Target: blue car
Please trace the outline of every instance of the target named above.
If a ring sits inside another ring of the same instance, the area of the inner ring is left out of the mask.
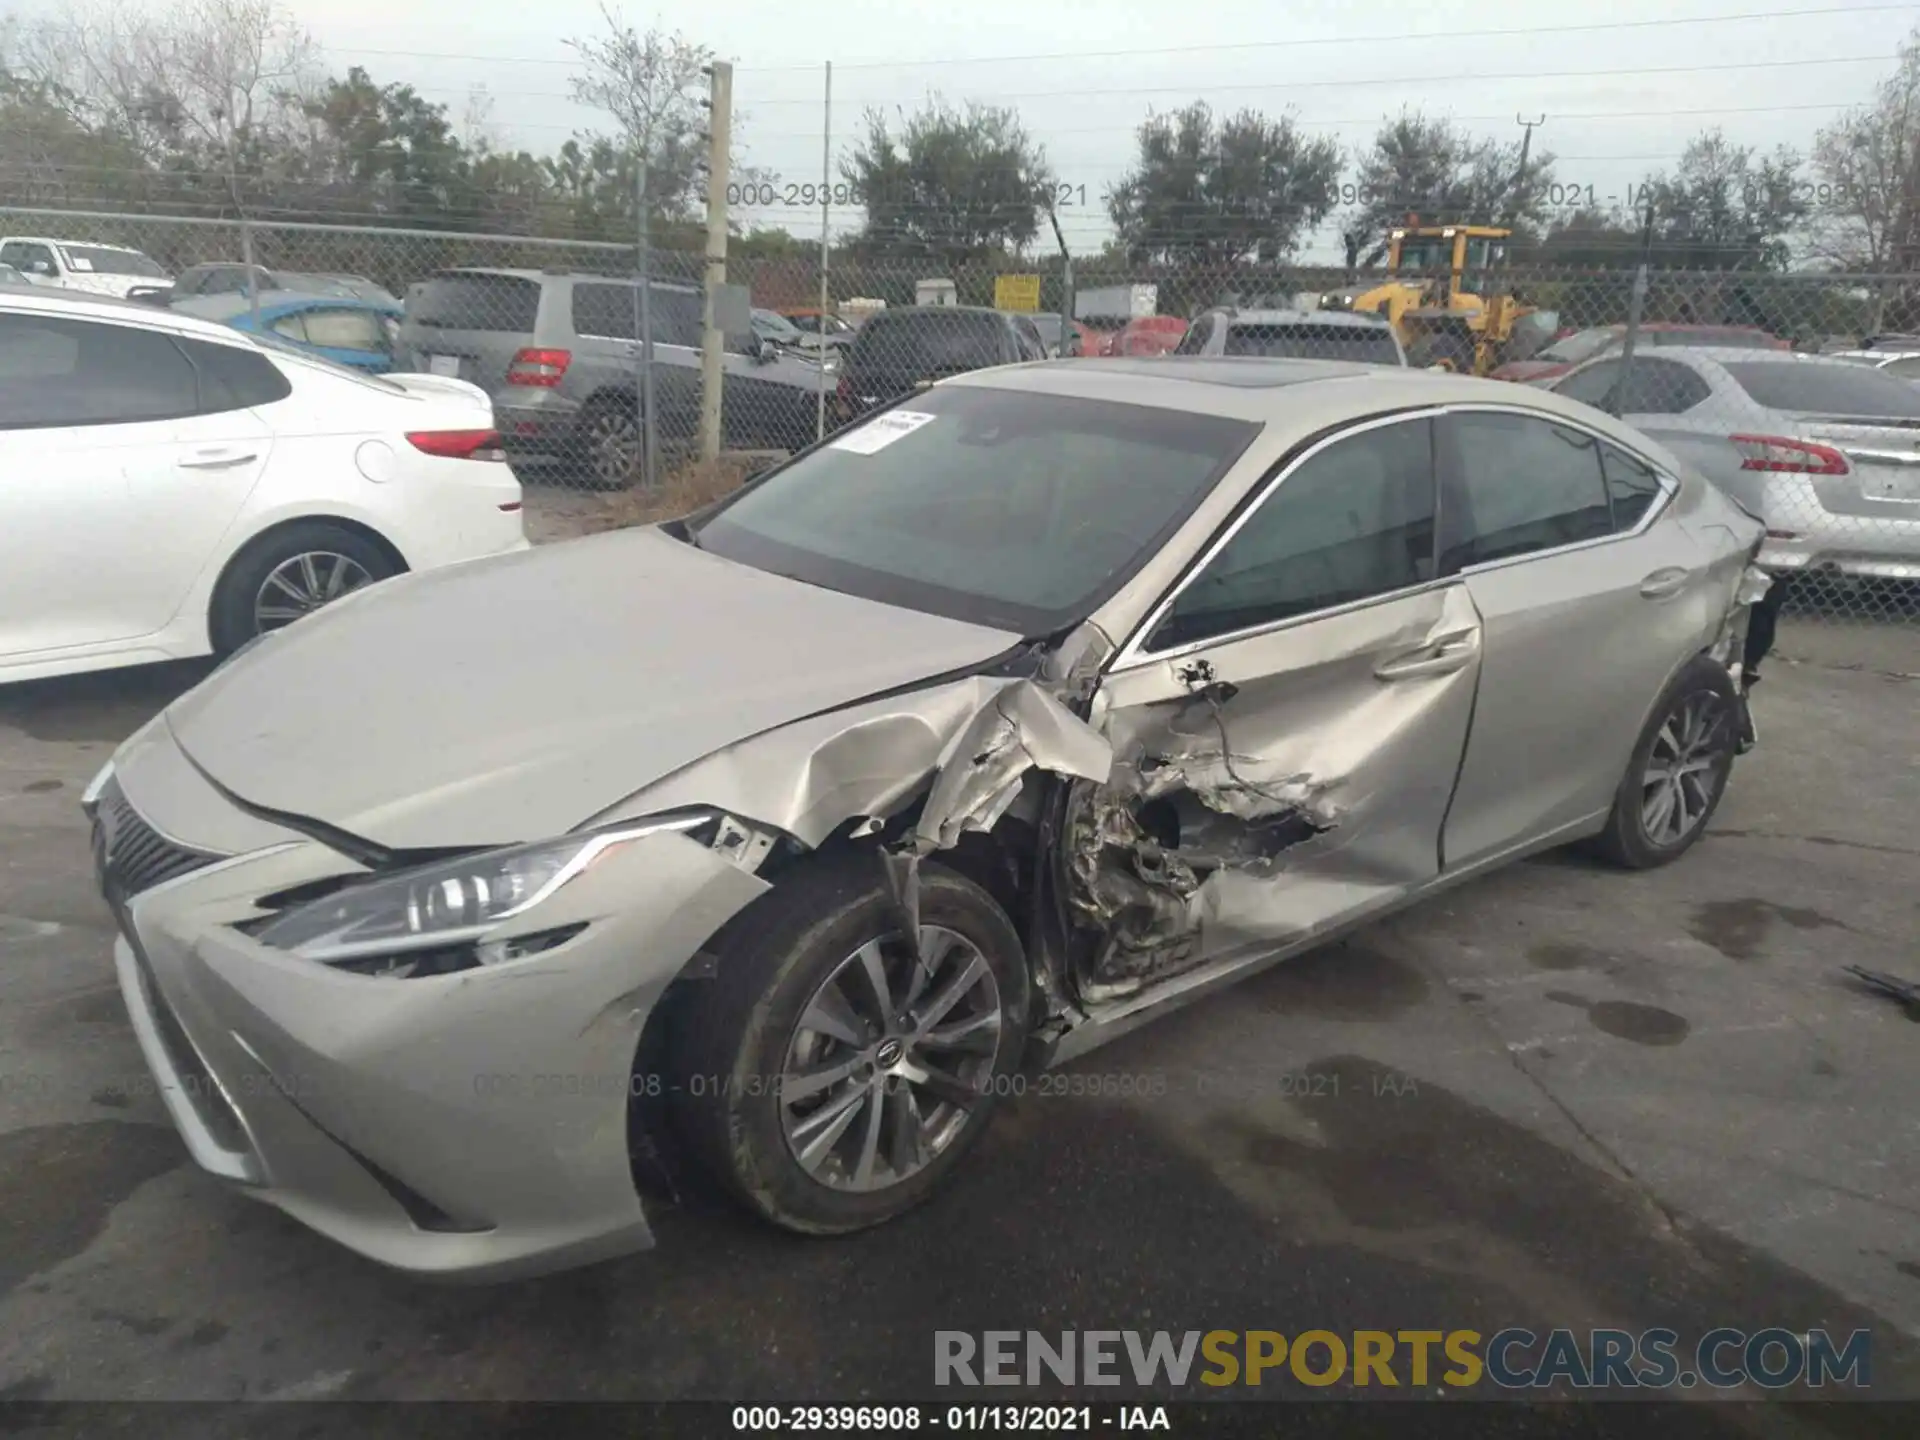
[[[257,296],[257,311],[245,294],[220,294],[183,299],[170,306],[174,311],[213,320],[368,373],[387,373],[394,368],[393,347],[404,308],[398,303],[346,295],[312,295],[265,290]]]

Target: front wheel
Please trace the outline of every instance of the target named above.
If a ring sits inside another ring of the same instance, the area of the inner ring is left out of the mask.
[[[932,863],[921,869],[919,944],[904,936],[875,855],[849,856],[787,880],[733,927],[720,946],[717,975],[695,1002],[677,1064],[677,1119],[693,1153],[725,1188],[773,1224],[807,1234],[845,1233],[879,1224],[921,1203],[948,1177],[977,1139],[1019,1065],[1026,1037],[1029,979],[1020,940],[1002,909],[974,882]]]
[[[1726,668],[1699,655],[1690,661],[1663,691],[1640,738],[1616,795],[1606,828],[1592,844],[1601,857],[1626,868],[1649,869],[1672,862],[1699,840],[1724,793],[1743,729],[1743,703]]]

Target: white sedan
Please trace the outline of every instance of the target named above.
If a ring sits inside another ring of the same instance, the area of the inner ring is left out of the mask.
[[[473,384],[429,376],[373,377],[261,343],[219,325],[114,301],[14,292],[0,298],[0,682],[230,651],[346,593],[399,573],[525,548],[521,488],[503,459],[489,398]]]

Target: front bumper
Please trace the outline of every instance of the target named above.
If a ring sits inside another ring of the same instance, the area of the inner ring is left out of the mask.
[[[117,893],[114,861],[103,862],[103,885],[122,928],[114,959],[136,1036],[173,1120],[199,1165],[362,1255],[405,1273],[488,1280],[542,1272],[647,1247],[652,1242],[632,1176],[628,1101],[668,1082],[634,1073],[641,1028],[661,992],[718,926],[767,886],[695,840],[665,832],[620,849],[509,928],[527,933],[584,921],[580,935],[530,959],[430,978],[392,981],[344,972],[257,944],[233,923],[259,914],[256,898],[360,868],[322,845],[298,837],[200,867],[129,895]],[[128,805],[158,831],[142,805],[183,801],[176,766],[144,792],[142,770],[116,777]]]

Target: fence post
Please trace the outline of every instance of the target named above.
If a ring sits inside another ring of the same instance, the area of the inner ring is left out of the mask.
[[[1653,200],[1649,196],[1644,221],[1641,259],[1636,269],[1632,286],[1618,378],[1609,398],[1611,412],[1618,417],[1624,412],[1622,408],[1630,379],[1631,369],[1649,281],[1649,266],[1653,234],[1654,214]]]
[[[650,236],[648,181],[650,138],[641,145],[637,160],[636,196],[638,212],[637,227],[638,313],[639,343],[638,347],[641,481],[643,488],[653,489],[657,475],[656,418],[652,364],[653,360]]]
[[[816,441],[823,439],[827,388],[827,362],[829,358],[826,323],[829,306],[830,212],[831,177],[831,61],[825,63],[823,114],[822,225],[820,247],[819,339],[816,415]],[[844,365],[846,357],[842,355],[840,363]]]
[[[728,235],[727,188],[730,176],[731,63],[715,60],[711,66],[708,185],[704,318],[701,371],[701,454],[704,461],[713,462],[720,453],[723,434],[724,338],[717,313],[720,288],[725,285]]]
[[[243,261],[246,272],[246,292],[248,296],[251,326],[257,333],[259,325],[258,289],[256,271],[256,255],[251,222],[243,215],[239,222]]]

